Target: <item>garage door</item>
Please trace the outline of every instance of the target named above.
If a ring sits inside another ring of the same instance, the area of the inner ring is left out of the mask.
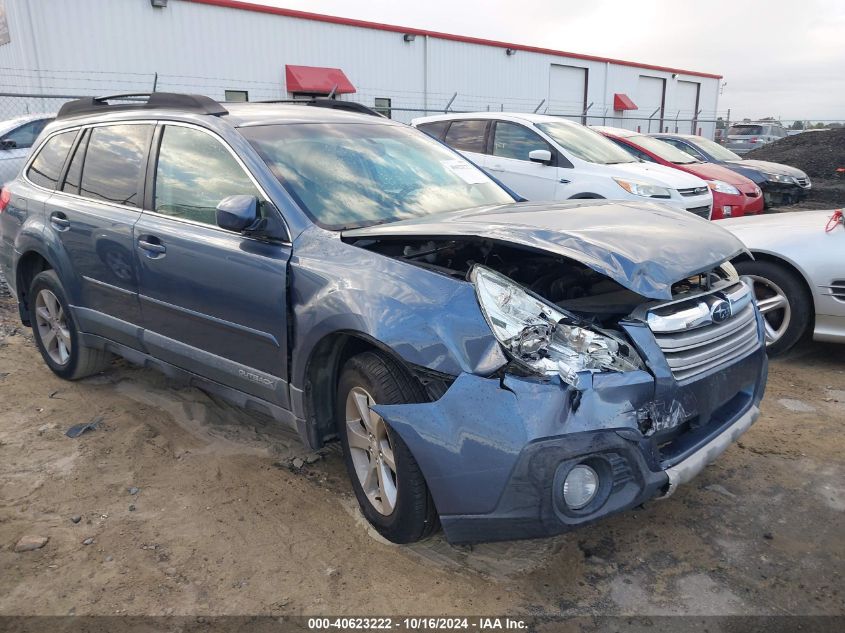
[[[583,123],[581,114],[586,109],[587,79],[587,68],[558,65],[550,65],[548,107],[548,113],[572,114],[569,118]]]
[[[699,92],[700,84],[696,82],[682,81],[678,81],[676,86],[675,111],[673,115],[677,117],[678,121],[676,126],[672,123],[673,126],[678,128],[673,131],[683,133],[696,133],[696,124],[694,120],[698,110]]]
[[[645,119],[655,113],[651,121],[643,120],[638,122],[644,132],[657,132],[662,131],[664,112],[663,113],[664,103],[665,79],[641,75],[638,80],[637,95],[634,100],[639,108],[637,115]]]

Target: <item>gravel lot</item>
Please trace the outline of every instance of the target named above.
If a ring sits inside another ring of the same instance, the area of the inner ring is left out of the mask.
[[[773,362],[761,420],[723,458],[671,498],[555,539],[454,548],[438,536],[410,548],[386,544],[371,532],[359,515],[336,446],[318,455],[308,454],[291,434],[264,420],[246,415],[194,389],[179,387],[158,374],[118,362],[105,374],[76,383],[62,382],[46,370],[8,295],[0,298],[0,395],[0,615],[15,614],[322,614],[725,615],[843,614],[845,479],[845,356],[841,347],[806,344],[785,360]],[[68,426],[102,417],[100,427],[73,440],[63,435]],[[16,553],[15,546],[24,535],[49,539],[41,549]]]

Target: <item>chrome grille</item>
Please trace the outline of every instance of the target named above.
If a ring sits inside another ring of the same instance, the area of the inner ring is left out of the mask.
[[[702,206],[700,207],[687,208],[687,211],[705,219],[710,219],[711,208],[708,206]]]
[[[707,187],[693,187],[691,188],[684,188],[678,189],[679,195],[686,197],[701,195],[707,193],[708,189]]]
[[[743,282],[723,291],[693,301],[656,309],[649,316],[649,324],[676,380],[685,381],[718,367],[726,365],[749,354],[761,345],[754,308],[750,292]],[[713,322],[714,307],[726,300],[732,307],[732,317],[722,322]]]

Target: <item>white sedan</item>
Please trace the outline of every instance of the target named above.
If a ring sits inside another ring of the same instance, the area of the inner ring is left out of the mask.
[[[767,344],[770,356],[785,352],[807,334],[820,341],[845,342],[845,226],[840,212],[819,210],[782,213],[723,220],[718,224],[733,233],[745,243],[755,259],[742,256],[733,262],[739,273],[752,279],[758,305],[765,319]]]
[[[46,125],[53,119],[53,115],[38,114],[18,117],[0,122],[0,186],[5,183],[15,178],[36,139]]]

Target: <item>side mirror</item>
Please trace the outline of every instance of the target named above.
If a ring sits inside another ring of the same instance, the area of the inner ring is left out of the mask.
[[[551,163],[552,157],[550,150],[540,149],[530,151],[528,156],[530,161],[539,163],[547,165]]]
[[[227,230],[240,233],[254,224],[258,216],[258,200],[256,196],[246,195],[233,195],[225,198],[216,206],[216,222],[219,227]]]
[[[13,140],[0,140],[0,150],[7,150],[16,149],[18,144]]]

